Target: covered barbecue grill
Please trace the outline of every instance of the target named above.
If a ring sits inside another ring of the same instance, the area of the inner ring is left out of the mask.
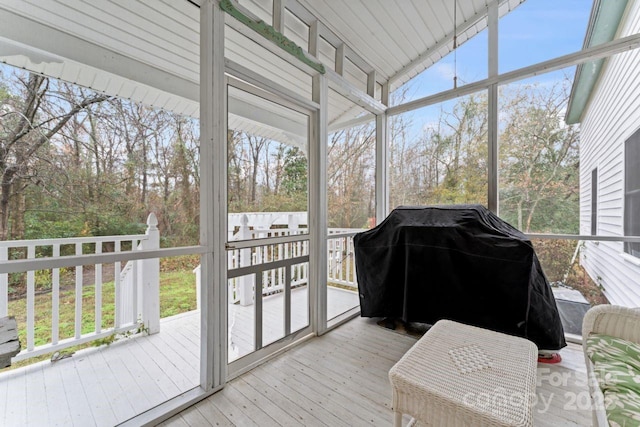
[[[357,275],[362,316],[398,318],[406,322],[419,322],[432,324],[441,319],[449,319],[530,339],[541,349],[557,350],[565,346],[564,333],[554,297],[531,243],[523,234],[480,205],[456,205],[458,206],[402,207],[395,209],[379,226],[354,236]]]

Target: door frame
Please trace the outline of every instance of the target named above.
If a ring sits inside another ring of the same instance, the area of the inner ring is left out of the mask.
[[[226,265],[227,250],[244,248],[263,245],[274,242],[281,243],[297,241],[308,241],[310,254],[304,257],[308,263],[309,273],[307,306],[309,323],[306,327],[290,333],[282,338],[229,363],[228,358],[228,345],[230,337],[228,325],[228,268],[224,268],[224,279],[220,285],[220,318],[223,323],[223,334],[220,345],[220,362],[223,366],[223,384],[286,350],[291,346],[315,336],[318,332],[316,314],[318,305],[319,283],[316,271],[326,270],[326,264],[316,265],[323,262],[323,258],[311,257],[317,240],[326,240],[324,234],[319,233],[311,224],[327,221],[318,219],[326,209],[320,210],[312,208],[318,204],[313,198],[314,194],[312,172],[317,172],[318,165],[311,164],[315,158],[312,154],[319,145],[318,132],[315,131],[320,110],[319,104],[311,101],[306,102],[298,96],[293,96],[287,91],[280,90],[278,85],[265,79],[251,79],[249,84],[244,78],[243,73],[235,73],[227,68],[224,83],[225,103],[224,128],[228,130],[228,102],[229,86],[246,92],[306,115],[308,119],[307,131],[308,197],[307,207],[309,232],[303,235],[289,236],[280,238],[258,239],[254,241],[242,241],[230,243],[225,236],[225,247],[221,249],[221,255],[226,261],[218,265]],[[219,234],[226,236],[228,205],[227,191],[228,181],[228,174],[225,168],[224,181],[219,184],[224,188],[224,198],[220,200],[220,212],[224,212],[224,234]],[[261,305],[256,298],[254,326],[262,326],[257,316],[261,316]],[[227,141],[225,137],[225,164],[228,164],[227,153]],[[290,312],[290,308],[285,307],[285,313]],[[255,296],[261,295],[256,289]],[[327,193],[323,187],[322,193]]]

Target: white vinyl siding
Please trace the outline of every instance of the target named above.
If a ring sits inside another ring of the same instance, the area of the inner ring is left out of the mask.
[[[637,71],[640,67],[640,50],[632,50],[609,58],[603,67],[601,75],[582,118],[580,156],[580,204],[581,234],[591,234],[591,190],[592,171],[598,167],[598,234],[604,236],[624,236],[624,197],[625,193],[624,156],[625,141],[640,128],[640,81]],[[623,242],[587,242],[583,251],[582,264],[593,280],[602,286],[605,294],[611,303],[629,306],[640,306],[640,267],[625,259]],[[620,37],[640,32],[640,2],[634,3],[626,19]]]

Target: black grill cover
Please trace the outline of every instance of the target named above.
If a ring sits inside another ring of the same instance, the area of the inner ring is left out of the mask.
[[[523,234],[479,204],[429,207],[402,207],[395,209],[379,226],[354,236],[357,275],[362,316],[399,318],[406,322],[419,322],[432,324],[441,319],[449,319],[529,339],[541,349],[556,350],[566,346],[563,329],[553,294],[530,241]]]

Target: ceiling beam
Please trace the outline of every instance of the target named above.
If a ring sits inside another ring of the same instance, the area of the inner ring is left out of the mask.
[[[29,47],[37,49],[74,62],[90,66],[169,93],[194,101],[199,101],[199,84],[118,53],[54,28],[37,22],[0,7],[0,36]]]
[[[376,114],[381,114],[386,110],[386,106],[356,87],[334,71],[327,68],[325,75],[328,77],[329,87],[361,107],[370,112]]]
[[[296,0],[288,0],[286,8],[307,25],[311,26],[314,21],[318,21],[318,29],[319,35],[323,38],[336,49],[341,45],[344,45],[344,56],[360,69],[366,74],[376,71],[377,73],[378,82],[382,84],[387,80],[387,76],[377,70],[352,49],[321,21]]]
[[[368,111],[378,115],[384,112],[386,107],[381,103],[349,82],[345,78],[329,68],[325,68],[329,83],[331,88]],[[235,19],[228,19],[225,24],[244,35],[274,54],[285,60],[302,71],[312,76],[319,74],[318,71],[301,61],[296,59],[269,40],[260,36],[253,30]],[[234,6],[244,14],[252,19],[257,19],[251,12],[234,2]],[[314,61],[318,60],[303,49],[303,54]],[[290,0],[286,3],[288,8],[297,2]],[[323,25],[319,21],[317,25]],[[317,20],[313,16],[313,21],[310,22]]]

